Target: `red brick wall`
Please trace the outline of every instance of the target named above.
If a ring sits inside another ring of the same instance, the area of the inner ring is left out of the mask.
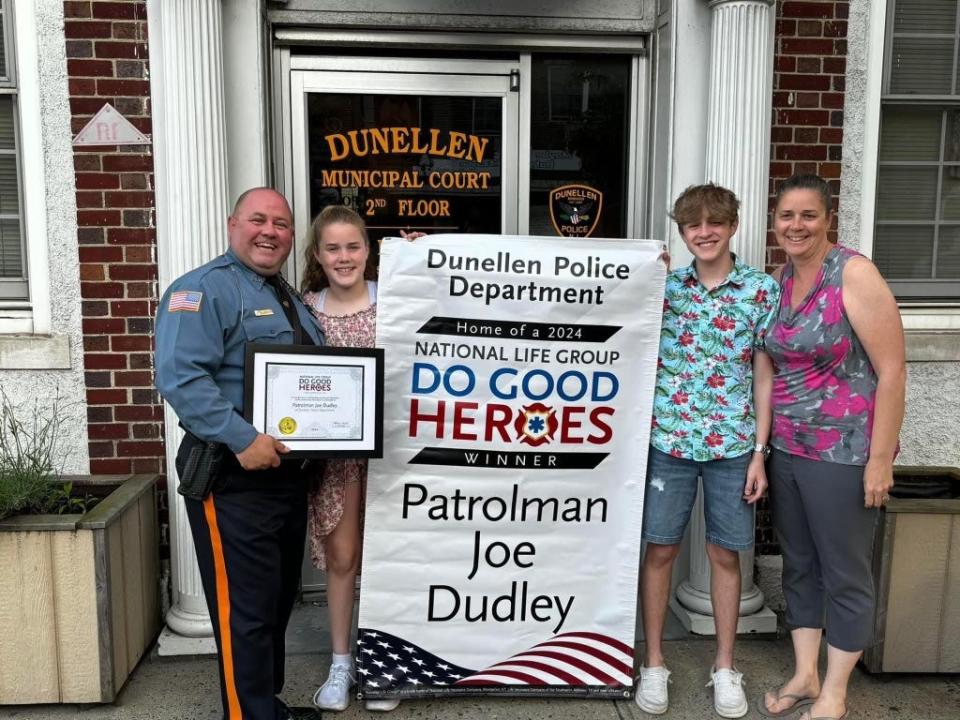
[[[775,45],[770,180],[771,210],[775,190],[779,181],[797,173],[814,173],[828,179],[838,195],[840,186],[844,93],[847,46],[847,22],[849,7],[847,0],[778,0]],[[768,236],[768,264],[779,265],[786,261],[781,250],[777,249],[771,232]],[[836,241],[835,228],[831,238]]]
[[[153,388],[152,328],[158,294],[154,219],[153,162],[150,146],[102,146],[74,148],[85,367],[88,409],[90,466],[93,473],[159,472],[163,470],[162,407]],[[73,133],[78,133],[107,101],[146,135],[151,132],[147,50],[146,3],[142,0],[86,0],[64,2],[66,45]]]
[[[829,180],[836,197],[840,190],[844,95],[847,46],[847,23],[849,4],[847,0],[777,0],[774,69],[769,201],[772,212],[776,187],[781,180],[798,173],[814,173]],[[766,499],[758,506],[756,524],[756,553],[761,554],[779,554],[768,507]],[[767,239],[767,266],[781,266],[787,259],[777,246],[771,229]],[[836,242],[835,224],[830,237]]]

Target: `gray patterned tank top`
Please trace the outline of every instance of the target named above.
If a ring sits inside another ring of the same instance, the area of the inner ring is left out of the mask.
[[[773,407],[774,420],[771,443],[777,449],[807,458],[851,465],[865,465],[869,456],[877,383],[877,376],[864,349],[848,321],[842,298],[842,277],[844,267],[850,258],[860,256],[855,251],[838,246],[830,250],[811,290],[795,309],[790,306],[794,279],[792,262],[785,265],[781,278],[781,298],[778,316],[766,339],[766,350],[774,362]]]

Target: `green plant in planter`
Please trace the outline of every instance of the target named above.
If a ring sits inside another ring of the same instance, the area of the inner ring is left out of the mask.
[[[72,495],[72,483],[57,482],[63,466],[63,458],[58,446],[63,421],[71,418],[71,412],[76,403],[63,405],[58,392],[49,407],[41,407],[37,400],[25,413],[13,404],[8,396],[0,389],[0,519],[19,513],[84,513],[97,500],[88,496],[76,497]]]

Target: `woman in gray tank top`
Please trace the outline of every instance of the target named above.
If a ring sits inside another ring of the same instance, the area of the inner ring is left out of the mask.
[[[818,176],[793,176],[780,186],[773,221],[775,234],[789,261],[779,274],[781,301],[777,318],[766,339],[766,350],[775,365],[770,493],[775,527],[783,555],[783,586],[795,655],[795,673],[783,686],[758,699],[758,712],[767,717],[783,717],[806,705],[812,706],[802,718],[842,718],[847,712],[846,694],[850,674],[865,647],[872,642],[874,599],[871,565],[873,535],[879,508],[886,502],[893,483],[893,462],[904,411],[905,375],[904,335],[896,301],[873,263],[855,251],[832,244],[828,236],[832,215],[830,186]],[[821,636],[825,631],[828,645],[826,677],[821,685],[817,666]]]

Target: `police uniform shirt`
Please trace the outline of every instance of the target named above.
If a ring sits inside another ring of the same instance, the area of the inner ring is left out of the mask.
[[[260,275],[243,264],[232,251],[228,252],[177,279],[164,294],[158,310],[156,334],[156,387],[175,411],[185,428],[201,439],[225,443],[234,454],[245,450],[257,437],[257,430],[242,417],[243,401],[245,346],[247,342],[294,344],[294,333],[275,292]],[[317,345],[323,345],[323,333],[298,297],[292,300],[303,327]]]

